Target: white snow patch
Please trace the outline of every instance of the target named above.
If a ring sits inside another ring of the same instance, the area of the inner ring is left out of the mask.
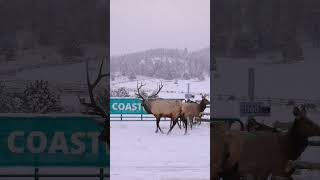
[[[111,122],[111,163],[110,173],[113,180],[121,180],[125,179],[136,180],[146,180],[150,179],[157,180],[176,180],[180,179],[189,180],[210,180],[210,129],[209,124],[204,122],[199,126],[194,126],[193,130],[188,129],[188,134],[184,136],[184,129],[180,129],[176,126],[173,130],[170,135],[155,133],[156,127],[156,122]],[[160,125],[163,131],[167,133],[169,126],[169,122],[160,121]]]

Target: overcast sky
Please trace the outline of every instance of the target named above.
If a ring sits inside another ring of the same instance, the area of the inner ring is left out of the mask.
[[[154,48],[188,48],[188,50],[196,50],[208,46],[210,37],[210,0],[111,0],[111,45],[111,55],[116,55]]]

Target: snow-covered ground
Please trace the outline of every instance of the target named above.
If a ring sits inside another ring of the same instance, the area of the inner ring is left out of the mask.
[[[168,135],[159,133],[155,133],[156,127],[156,122],[111,122],[111,151],[110,172],[112,180],[122,180],[126,179],[135,180],[178,180],[182,179],[187,180],[210,180],[210,129],[209,124],[204,122],[199,126],[194,127],[193,130],[189,130],[187,135],[184,135],[184,130],[177,127]],[[163,131],[167,133],[169,126],[169,122],[165,122],[161,121],[160,125]]]
[[[184,135],[184,129],[180,130],[177,125],[170,135],[155,133],[156,125],[156,121],[131,121],[118,122],[113,121],[111,124],[111,168],[110,166],[111,179],[116,180],[128,179],[133,180],[177,180],[181,179],[190,180],[210,180],[210,128],[208,123],[204,122],[199,126],[194,126],[193,130],[188,129],[188,135]],[[190,93],[195,95],[194,100],[201,100],[201,94],[210,95],[210,79],[207,77],[204,81],[192,80],[178,80],[176,84],[174,80],[170,81],[166,80],[156,79],[138,76],[137,80],[131,81],[122,76],[118,76],[114,81],[111,81],[111,91],[124,86],[128,90],[130,95],[133,96],[136,90],[137,82],[142,82],[146,84],[143,89],[149,94],[157,88],[157,84],[162,82],[164,86],[160,92],[158,97],[165,98],[184,99],[187,92],[187,84],[190,83]],[[169,128],[169,121],[160,121],[160,125],[163,131],[167,132]],[[211,112],[207,108],[205,112]]]

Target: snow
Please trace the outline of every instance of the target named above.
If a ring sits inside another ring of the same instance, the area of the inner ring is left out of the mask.
[[[204,122],[199,126],[193,126],[192,130],[188,129],[188,134],[184,136],[184,129],[179,129],[177,125],[172,131],[170,135],[155,133],[156,125],[156,121],[135,121],[138,119],[126,119],[129,121],[111,121],[111,162],[110,172],[112,180],[120,180],[124,179],[137,180],[145,180],[149,179],[158,180],[176,180],[180,179],[191,180],[210,180],[210,128],[208,123]],[[201,100],[201,93],[210,95],[210,80],[208,76],[204,81],[192,80],[178,80],[178,84],[173,83],[177,80],[168,80],[150,78],[141,76],[137,76],[137,80],[131,81],[122,76],[116,76],[115,81],[111,81],[111,91],[121,87],[125,87],[133,97],[137,87],[137,82],[147,84],[141,88],[149,94],[153,92],[157,88],[157,84],[162,82],[164,86],[158,95],[160,98],[177,99],[184,99],[187,92],[187,84],[190,83],[190,93],[195,94],[194,100]],[[160,121],[160,126],[165,133],[169,130],[169,121]],[[210,112],[209,107],[204,112]],[[122,119],[126,120],[125,115]],[[112,119],[120,119],[114,117]],[[147,118],[150,120],[155,118]],[[208,119],[208,116],[203,117]],[[134,115],[129,116],[134,117]]]
[[[155,133],[156,127],[156,122],[121,122],[111,122],[111,159],[110,161],[111,165],[110,169],[111,179],[116,180],[130,179],[131,180],[146,180],[150,179],[155,180],[176,180],[180,179],[189,180],[210,180],[210,129],[209,124],[204,122],[199,126],[194,126],[193,130],[188,129],[188,134],[184,136],[184,129],[180,129],[176,126],[169,135],[159,133]],[[169,126],[169,122],[160,121],[160,125],[163,131],[167,133]]]

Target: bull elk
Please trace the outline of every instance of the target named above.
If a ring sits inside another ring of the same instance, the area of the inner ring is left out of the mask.
[[[224,160],[219,159],[223,164],[214,163],[220,167],[215,168],[224,170],[221,172],[232,174],[236,177],[243,176],[250,174],[259,180],[266,180],[271,173],[273,179],[278,176],[290,179],[293,171],[286,171],[289,160],[296,160],[305,150],[308,144],[308,138],[314,136],[320,136],[320,127],[312,121],[306,116],[305,108],[299,109],[298,107],[294,107],[293,113],[295,117],[292,127],[286,132],[274,132],[266,131],[246,132],[232,131],[223,134],[223,150],[219,149],[218,152],[223,155]],[[213,148],[218,147],[215,144]]]
[[[86,62],[86,74],[87,86],[90,99],[89,103],[84,101],[84,100],[79,98],[80,103],[86,107],[92,110],[89,114],[97,115],[103,118],[104,122],[98,123],[104,127],[104,128],[99,137],[102,141],[106,142],[108,148],[110,144],[109,131],[110,133],[110,126],[109,121],[110,117],[101,104],[96,100],[96,96],[94,95],[94,91],[96,87],[102,79],[109,76],[109,73],[102,73],[102,70],[105,58],[102,58],[101,63],[99,69],[98,75],[94,82],[92,84],[90,81],[89,70],[88,63],[88,59]]]
[[[146,96],[146,97],[142,94],[141,94],[140,90],[145,84],[140,83],[142,84],[137,83],[137,91],[136,95],[140,98],[142,99],[142,103],[141,103],[147,113],[152,114],[155,116],[156,120],[156,125],[157,127],[155,133],[156,131],[157,134],[159,129],[162,134],[163,132],[159,125],[160,120],[162,117],[166,117],[171,118],[171,122],[172,121],[175,123],[179,116],[180,116],[182,100],[163,99],[161,98],[156,98],[158,94],[161,90],[163,88],[163,84],[158,85],[158,89],[154,93],[149,96]],[[168,134],[172,131],[171,127],[167,134]]]

